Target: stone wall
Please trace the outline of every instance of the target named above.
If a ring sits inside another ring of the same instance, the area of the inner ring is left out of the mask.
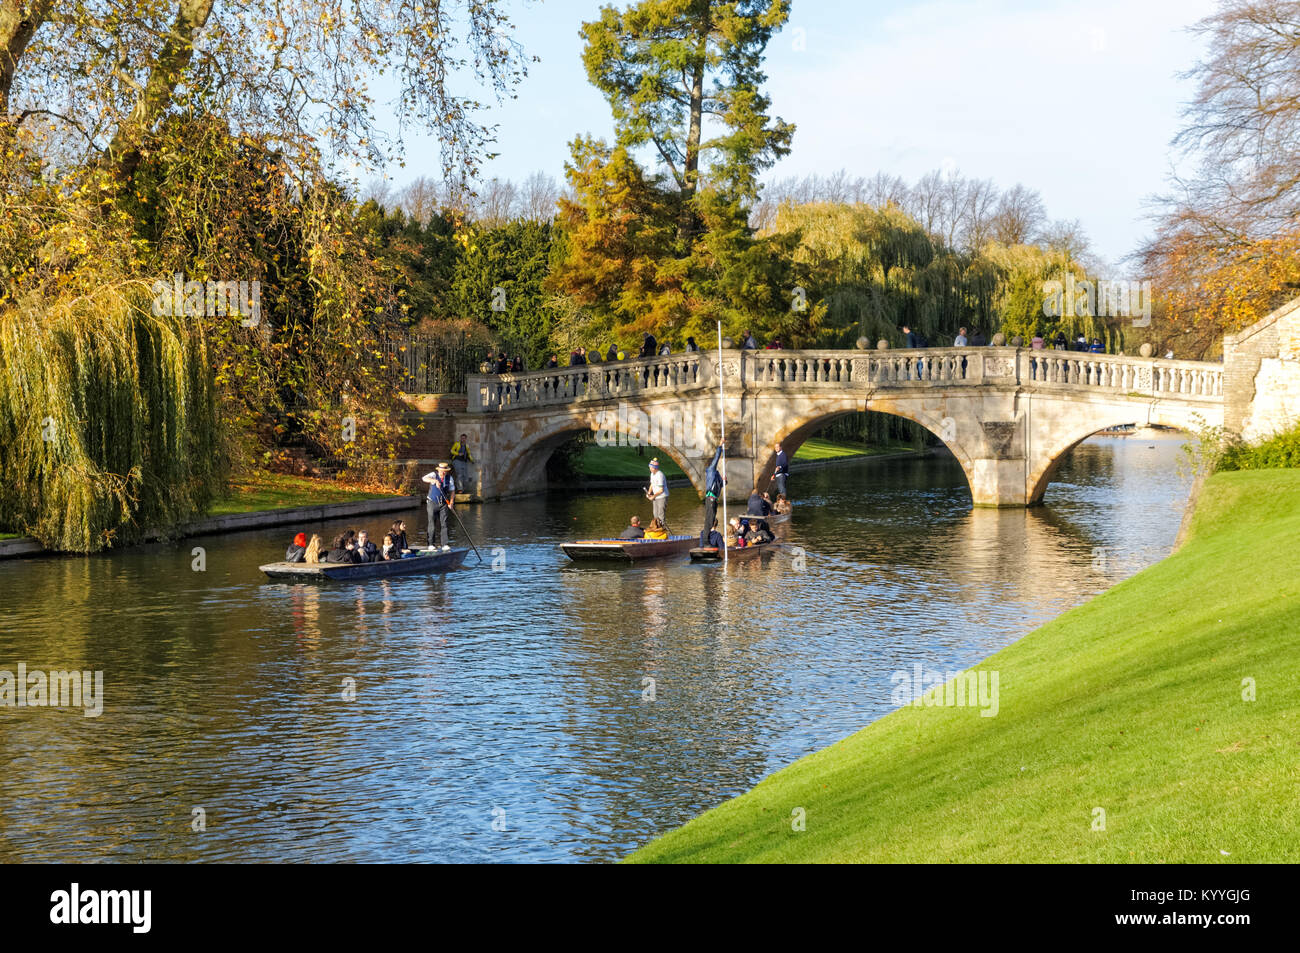
[[[411,395],[402,396],[408,409],[403,412],[403,424],[414,428],[411,438],[398,452],[399,459],[417,461],[415,484],[411,488],[419,490],[419,477],[439,461],[450,459],[450,447],[458,437],[457,416],[466,414],[467,400],[465,395]]]
[[[1238,435],[1248,443],[1256,443],[1292,426],[1300,419],[1300,297],[1276,310],[1247,329],[1224,337],[1224,423],[1226,431]]]

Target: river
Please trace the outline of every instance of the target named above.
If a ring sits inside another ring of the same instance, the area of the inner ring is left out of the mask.
[[[1180,440],[1095,437],[1069,455],[1040,509],[974,511],[960,467],[949,458],[879,460],[794,474],[789,485],[798,505],[783,552],[723,569],[675,560],[619,569],[578,568],[559,554],[558,542],[599,531],[611,534],[649,506],[634,493],[561,494],[461,509],[486,562],[447,575],[332,586],[270,584],[256,566],[279,559],[293,531],[337,532],[341,523],[202,537],[88,557],[54,557],[0,562],[0,670],[103,670],[103,712],[96,718],[68,708],[0,708],[0,858],[9,861],[610,861],[890,711],[895,671],[968,667],[1062,612],[1169,554],[1190,485],[1179,469]],[[700,505],[684,487],[669,497],[669,524],[695,533]],[[380,531],[391,514],[349,522]],[[196,572],[193,547],[203,547],[206,567]]]

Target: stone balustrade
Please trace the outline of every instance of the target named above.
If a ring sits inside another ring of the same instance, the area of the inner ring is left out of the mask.
[[[697,352],[512,374],[471,376],[468,380],[468,412],[494,412],[681,392],[684,397],[703,388],[716,388],[718,368],[722,368],[725,385],[746,393],[765,390],[859,391],[875,393],[883,390],[990,386],[1082,390],[1133,396],[1222,401],[1223,373],[1222,364],[1008,347],[966,347],[876,351],[816,350],[727,350]]]

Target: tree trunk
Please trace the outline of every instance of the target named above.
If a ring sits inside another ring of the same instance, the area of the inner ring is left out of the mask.
[[[17,72],[18,63],[36,31],[48,16],[54,0],[38,0],[25,4],[20,0],[0,0],[0,120],[7,119],[12,85]]]
[[[682,202],[679,225],[679,238],[689,254],[689,243],[693,236],[695,215],[693,204],[698,185],[698,170],[701,139],[706,57],[710,24],[706,15],[705,21],[701,26],[701,32],[697,48],[697,58],[691,78],[689,125],[687,135],[683,175]]]
[[[130,115],[119,127],[108,148],[105,159],[120,182],[130,180],[141,158],[139,150],[144,138],[171,102],[177,84],[193,58],[193,41],[196,33],[205,25],[216,0],[180,0],[175,21],[151,68],[145,85]]]

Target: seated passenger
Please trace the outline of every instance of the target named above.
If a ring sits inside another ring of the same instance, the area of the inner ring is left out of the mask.
[[[792,504],[784,494],[779,494],[777,499],[773,507],[773,511],[778,514],[792,513]]]
[[[356,546],[356,552],[358,557],[357,562],[372,562],[377,561],[379,555],[379,551],[375,544],[369,540],[367,531],[363,530],[357,535]]]
[[[750,529],[747,537],[749,545],[761,544],[770,542],[775,538],[766,522],[762,520],[751,521]]]
[[[629,540],[641,539],[645,537],[645,532],[640,524],[639,517],[635,515],[631,517],[629,526],[623,531],[619,537],[620,539]]]
[[[322,553],[323,545],[323,541],[318,534],[313,534],[309,543],[306,548],[304,561],[309,564],[314,564],[322,562],[325,555]]]
[[[293,563],[304,562],[306,554],[307,540],[304,533],[300,532],[295,536],[291,545],[287,548],[285,556],[285,562]]]
[[[771,510],[770,504],[764,499],[764,495],[759,490],[756,486],[752,491],[748,501],[747,511],[747,515],[751,515],[764,516],[769,514]]]
[[[718,531],[718,522],[716,518],[712,521],[712,526],[706,540],[702,541],[705,546],[716,548],[720,550],[725,547],[726,543],[723,537]]]
[[[396,551],[395,556],[399,556],[410,549],[407,538],[406,529],[406,524],[404,520],[398,519],[393,522],[389,532],[391,537]]]
[[[347,533],[341,534],[335,539],[334,543],[327,556],[327,561],[333,563],[355,563],[360,561],[355,548],[355,544],[350,536],[351,530]]]
[[[387,561],[400,558],[400,551],[394,542],[392,534],[385,534],[379,557],[381,561]]]
[[[645,532],[644,538],[648,540],[665,540],[669,538],[668,530],[665,524],[661,522],[658,518],[654,518]]]

